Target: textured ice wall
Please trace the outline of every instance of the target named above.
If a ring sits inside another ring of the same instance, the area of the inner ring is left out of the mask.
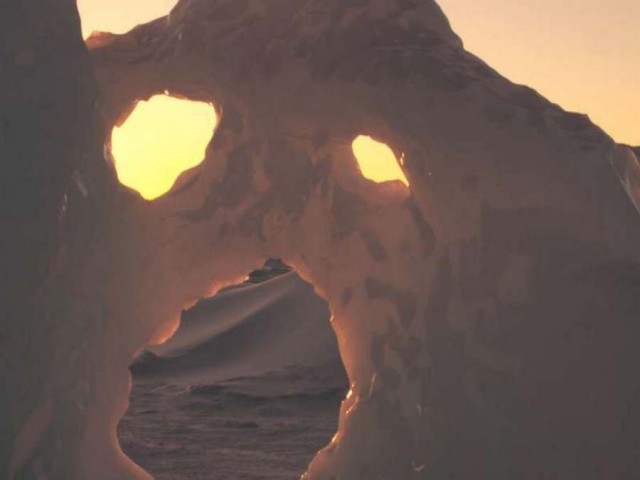
[[[47,340],[54,353],[74,359],[61,374],[48,377],[46,400],[56,405],[56,428],[30,456],[57,445],[55,478],[101,479],[146,478],[118,449],[115,427],[127,404],[130,360],[138,349],[166,338],[175,328],[182,308],[241,277],[271,256],[279,256],[298,270],[330,304],[341,354],[353,387],[340,412],[340,428],[334,440],[309,466],[308,480],[581,478],[636,478],[640,474],[637,351],[640,275],[637,249],[640,227],[629,183],[634,168],[629,149],[616,145],[584,116],[566,113],[525,87],[512,85],[464,49],[433,1],[395,0],[278,0],[184,0],[171,15],[121,36],[103,35],[92,40],[94,66],[102,92],[102,111],[107,128],[124,119],[136,100],[163,92],[216,103],[222,118],[204,164],[185,174],[174,190],[151,204],[113,183],[114,174],[97,161],[77,171],[85,188],[76,187],[69,204],[62,272],[47,296],[51,314],[60,325],[76,325],[59,347],[54,336]],[[350,147],[357,134],[372,135],[405,155],[404,169],[410,183],[375,184],[361,177]]]
[[[0,285],[0,478],[44,478],[67,478],[58,459],[69,457],[61,441],[80,419],[79,413],[65,415],[74,401],[74,393],[62,394],[68,379],[73,385],[79,382],[74,357],[81,339],[68,319],[61,320],[45,299],[60,270],[61,217],[73,171],[77,165],[98,159],[102,143],[96,109],[97,91],[88,53],[80,34],[80,23],[74,2],[53,0],[20,0],[1,3],[0,8],[0,207]]]

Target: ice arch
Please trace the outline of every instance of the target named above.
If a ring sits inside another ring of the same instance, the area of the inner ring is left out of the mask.
[[[429,0],[323,1],[195,0],[180,2],[170,16],[119,36],[103,36],[91,53],[101,92],[100,113],[108,131],[136,101],[167,90],[193,100],[219,103],[223,118],[205,161],[186,185],[150,203],[120,187],[101,154],[102,138],[89,149],[73,134],[76,121],[39,108],[50,105],[74,117],[94,119],[94,96],[79,88],[86,102],[77,103],[65,88],[58,92],[63,102],[32,103],[32,81],[47,92],[67,85],[57,80],[69,70],[39,63],[38,51],[18,50],[7,70],[14,81],[1,91],[26,114],[4,123],[41,141],[25,163],[6,156],[22,175],[2,176],[4,194],[12,199],[3,221],[12,240],[8,253],[18,251],[43,281],[26,283],[16,267],[18,285],[7,298],[11,307],[1,340],[2,401],[0,469],[15,479],[42,477],[103,480],[144,478],[144,474],[118,452],[114,427],[126,407],[129,360],[138,347],[166,335],[182,308],[256,267],[264,257],[280,256],[298,268],[334,306],[334,323],[353,390],[342,407],[338,436],[309,466],[307,479],[434,478],[600,478],[602,470],[624,479],[640,478],[637,395],[640,223],[632,202],[634,153],[615,143],[584,116],[564,112],[529,89],[512,84],[465,50],[436,4]],[[363,180],[350,147],[354,137],[363,131],[402,153],[411,188]],[[48,39],[50,21],[67,8],[38,10],[35,2],[19,2],[46,29],[9,29],[17,38]],[[29,232],[60,232],[49,270],[33,263],[39,251]],[[65,37],[50,36],[60,55],[88,79],[90,74],[75,64],[82,53],[65,45]],[[21,188],[29,179],[42,188],[28,197]],[[48,167],[52,150],[67,176]],[[72,34],[73,21],[62,21],[53,29]],[[34,208],[16,213],[13,198]]]

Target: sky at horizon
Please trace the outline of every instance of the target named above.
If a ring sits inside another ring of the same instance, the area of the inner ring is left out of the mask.
[[[600,0],[538,0],[534,3],[520,0],[438,0],[454,29],[463,39],[467,48],[512,81],[530,86],[552,101],[569,110],[588,114],[592,120],[619,142],[640,145],[640,15],[640,0],[618,0],[614,3]],[[78,0],[85,39],[94,29],[123,34],[137,24],[146,22],[167,14],[177,2],[173,0]]]
[[[438,0],[455,30],[463,39],[466,49],[477,55],[512,81],[532,87],[553,102],[560,104],[564,109],[588,114],[591,119],[619,142],[640,146],[640,0],[617,0],[613,2],[598,0],[537,0],[533,2],[518,0]]]

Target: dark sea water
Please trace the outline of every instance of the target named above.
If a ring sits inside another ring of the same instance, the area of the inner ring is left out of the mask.
[[[151,382],[135,382],[130,408],[118,427],[120,439],[124,452],[159,480],[221,480],[266,479],[291,480],[298,479],[316,452],[329,443],[337,428],[337,412],[344,394],[343,390],[330,390],[314,395],[296,395],[276,397],[265,397],[237,394],[213,387],[184,387]]]

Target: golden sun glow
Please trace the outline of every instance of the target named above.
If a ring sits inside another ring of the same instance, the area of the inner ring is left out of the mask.
[[[82,21],[83,38],[88,38],[93,31],[109,32],[119,34],[126,33],[137,25],[149,22],[168,14],[176,4],[178,0],[77,0],[77,5]]]
[[[568,110],[586,113],[619,142],[640,145],[640,89],[637,84],[640,77],[640,41],[638,37],[638,20],[640,16],[640,2],[636,0],[618,0],[612,3],[599,0],[537,0],[533,2],[518,0],[439,0],[454,29],[463,39],[467,49],[476,54],[514,82],[528,85]]]
[[[381,142],[375,140],[369,136],[359,135],[353,142],[352,146],[354,154],[357,160],[361,171],[364,177],[377,183],[398,180],[405,184],[405,186],[409,186],[409,182],[400,166],[399,161],[394,153],[389,146]]]
[[[139,192],[144,199],[151,200],[160,197],[171,189],[180,174],[200,164],[205,159],[205,150],[211,139],[218,122],[217,113],[211,104],[180,99],[166,95],[157,95],[146,101],[140,101],[122,126],[113,128],[111,142],[111,150],[119,180],[122,184]]]

